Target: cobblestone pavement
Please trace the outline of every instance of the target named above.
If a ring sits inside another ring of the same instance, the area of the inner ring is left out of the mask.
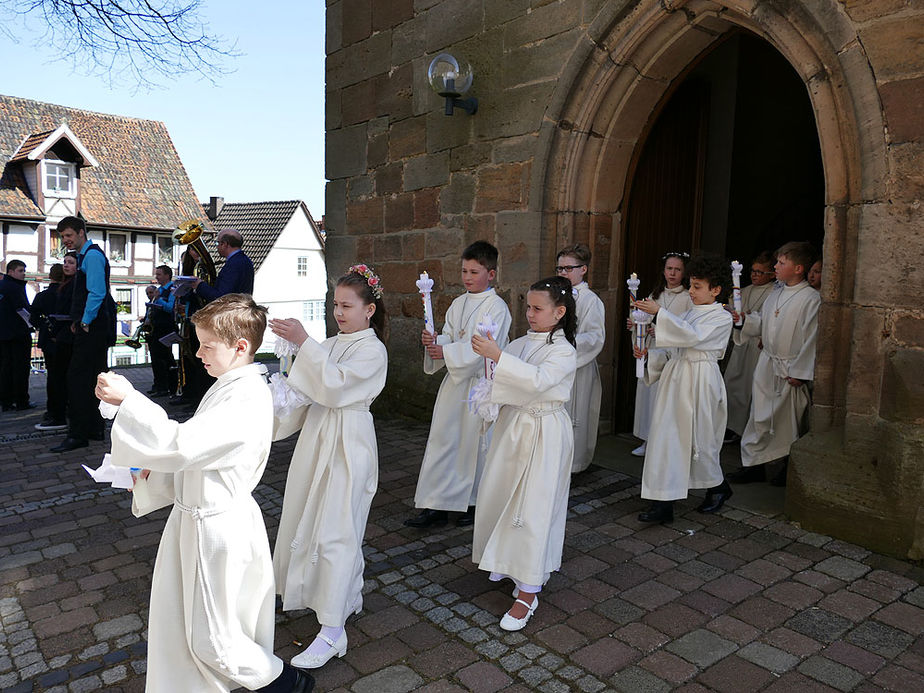
[[[573,481],[563,566],[542,592],[538,611],[522,633],[503,633],[496,624],[510,603],[509,583],[493,584],[470,561],[471,530],[450,526],[430,533],[405,528],[428,426],[400,421],[379,420],[380,483],[367,530],[365,608],[348,622],[349,651],[317,672],[318,690],[384,693],[391,691],[669,691],[924,691],[924,572],[920,567],[872,553],[854,545],[804,531],[782,520],[730,507],[717,516],[697,515],[695,497],[679,504],[678,518],[671,526],[641,526],[634,518],[642,506],[636,477],[596,466]],[[0,691],[143,691],[150,574],[166,510],[138,520],[131,516],[129,494],[95,486],[79,465],[96,465],[107,448],[105,442],[62,456],[46,452],[59,436],[30,430],[40,410],[0,418]],[[257,496],[274,539],[293,438],[276,445]],[[279,614],[275,650],[284,659],[293,656],[318,628],[310,611]],[[141,387],[150,383],[149,369],[124,370]]]

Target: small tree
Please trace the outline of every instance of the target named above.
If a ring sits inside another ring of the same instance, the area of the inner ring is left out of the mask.
[[[8,19],[17,19],[28,32],[28,21],[35,18],[43,23],[41,35],[36,43],[57,51],[56,59],[70,62],[76,71],[105,77],[112,84],[127,78],[139,88],[149,88],[180,74],[198,73],[211,81],[227,71],[221,66],[225,59],[240,55],[223,37],[208,34],[208,26],[200,19],[200,0],[0,0],[0,30],[15,40],[16,33]]]

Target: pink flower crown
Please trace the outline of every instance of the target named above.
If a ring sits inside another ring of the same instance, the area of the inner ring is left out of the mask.
[[[348,272],[358,274],[364,277],[373,294],[376,299],[381,299],[383,295],[383,291],[380,278],[375,274],[371,268],[363,264],[349,266]]]

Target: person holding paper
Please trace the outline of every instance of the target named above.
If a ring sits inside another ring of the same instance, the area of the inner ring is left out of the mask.
[[[155,397],[174,393],[176,388],[176,364],[171,346],[165,345],[159,340],[177,329],[174,314],[175,297],[171,291],[173,274],[172,269],[166,265],[161,265],[155,268],[154,277],[158,286],[150,307],[151,333],[148,343],[154,380],[149,394]]]
[[[29,303],[26,293],[26,266],[24,262],[14,259],[7,262],[6,273],[0,282],[0,403],[3,411],[32,409],[34,405],[30,403],[29,390],[30,356],[32,340],[32,327],[29,321]]]
[[[112,425],[110,463],[113,467],[142,468],[133,487],[132,513],[138,517],[171,505],[153,569],[148,632],[146,693],[209,692],[226,693],[239,687],[270,693],[306,693],[314,687],[313,677],[286,664],[273,653],[275,624],[273,570],[262,512],[252,495],[264,472],[272,442],[273,408],[264,366],[252,362],[266,328],[266,308],[257,305],[249,295],[231,294],[214,301],[193,315],[201,339],[197,354],[215,380],[193,417],[182,424],[168,418],[165,410],[135,390],[125,377],[107,372],[99,375],[96,394],[101,401],[119,407]],[[105,474],[105,464],[96,474]]]
[[[462,252],[462,282],[467,292],[454,300],[447,311],[442,332],[437,336],[424,329],[420,338],[425,348],[423,369],[426,374],[435,374],[445,366],[446,372],[436,397],[428,440],[421,466],[414,502],[419,514],[404,521],[405,526],[420,528],[445,525],[448,521],[447,511],[463,512],[456,522],[460,527],[473,525],[478,486],[490,437],[490,429],[483,433],[483,420],[468,409],[469,393],[484,373],[484,360],[472,350],[471,341],[478,324],[487,316],[499,327],[494,338],[502,348],[507,345],[511,319],[508,307],[491,286],[497,271],[498,250],[487,241],[475,241]]]

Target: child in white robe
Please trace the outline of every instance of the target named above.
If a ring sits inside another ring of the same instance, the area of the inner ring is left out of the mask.
[[[319,668],[335,655],[341,658],[347,650],[346,618],[361,611],[364,562],[362,544],[370,507],[377,488],[378,476],[377,442],[369,407],[386,383],[387,351],[379,336],[384,334],[386,317],[380,280],[367,265],[356,265],[336,282],[332,312],[341,332],[319,344],[308,336],[298,319],[270,320],[273,333],[301,347],[287,378],[287,384],[310,400],[276,421],[275,439],[280,440],[301,429],[289,469],[273,560],[278,594],[282,594],[284,611],[312,608],[322,629],[307,648],[290,661],[298,668]]]
[[[728,401],[728,418],[725,442],[732,442],[739,439],[744,430],[750,413],[751,391],[754,371],[760,354],[760,335],[744,336],[740,330],[733,330],[733,347],[723,376],[726,386]],[[764,251],[753,259],[750,270],[751,284],[741,290],[742,311],[744,315],[758,313],[774,285],[775,272],[772,267],[775,261],[771,253]]]
[[[603,302],[590,288],[585,279],[591,258],[591,250],[585,244],[575,244],[558,251],[556,273],[570,280],[575,295],[577,324],[576,343],[577,369],[569,407],[574,433],[574,450],[572,474],[586,470],[593,460],[597,439],[602,388],[597,359],[605,344],[605,311]]]
[[[487,317],[499,326],[494,337],[502,347],[507,344],[511,320],[509,308],[490,285],[496,275],[498,252],[494,246],[484,241],[476,241],[464,250],[462,256],[462,282],[468,292],[454,299],[447,312],[442,332],[438,337],[424,330],[420,339],[425,348],[424,373],[435,374],[445,366],[446,371],[435,401],[429,436],[421,466],[414,502],[419,514],[404,521],[404,525],[419,528],[445,525],[448,520],[447,511],[463,512],[456,520],[457,526],[470,526],[473,522],[479,482],[484,465],[485,452],[490,441],[491,427],[485,429],[481,418],[469,411],[467,401],[472,388],[484,374],[484,360],[472,351],[470,340],[480,322]]]
[[[110,373],[99,374],[96,394],[102,401],[120,406],[112,426],[112,465],[143,468],[133,488],[133,512],[137,517],[169,505],[173,506],[163,532],[153,572],[149,617],[146,692],[174,693],[178,691],[227,692],[238,687],[275,693],[312,690],[314,683],[309,674],[297,671],[274,655],[274,590],[269,546],[260,508],[251,494],[263,474],[272,442],[272,399],[266,381],[266,367],[253,363],[253,356],[262,341],[266,325],[266,309],[255,304],[249,295],[228,294],[208,304],[193,316],[200,344],[197,353],[210,375],[217,378],[200,403],[194,417],[182,424],[168,419],[165,411],[134,389],[126,378]]]
[[[649,297],[675,316],[683,315],[692,305],[688,292],[688,282],[685,272],[685,263],[689,258],[689,254],[684,252],[668,252],[662,258],[662,274],[655,289]],[[631,455],[645,457],[650,425],[657,395],[658,381],[649,384],[640,378],[637,383],[634,414],[633,435],[643,441],[641,445],[631,451]],[[650,343],[656,330],[652,329],[646,341]],[[628,329],[632,330],[634,326],[630,318],[627,323]]]
[[[805,417],[810,401],[808,384],[813,380],[817,331],[817,313],[821,302],[820,295],[805,279],[806,271],[810,266],[815,253],[809,243],[791,241],[777,251],[776,273],[777,285],[765,301],[760,313],[747,315],[741,328],[742,337],[760,335],[762,349],[754,372],[750,415],[741,440],[742,469],[729,475],[729,480],[736,484],[766,480],[765,463],[788,458],[791,444],[806,432]],[[782,487],[786,481],[786,463],[771,482]]]
[[[514,606],[501,618],[500,627],[512,631],[523,629],[538,605],[537,593],[561,563],[573,452],[572,425],[565,405],[572,391],[576,362],[574,338],[576,324],[574,302],[569,280],[554,276],[532,285],[527,295],[527,318],[531,331],[501,350],[495,341],[475,335],[471,342],[476,354],[497,361],[491,399],[501,405],[479,490],[479,504],[475,519],[472,559],[496,581],[509,576],[516,584]]]
[[[706,497],[697,510],[708,513],[717,511],[733,493],[724,479],[720,463],[720,455],[726,423],[726,393],[718,363],[724,355],[734,320],[719,302],[727,296],[732,286],[730,266],[724,259],[714,256],[699,256],[688,263],[689,293],[693,306],[680,318],[651,299],[636,302],[637,308],[658,317],[654,347],[648,354],[646,377],[651,382],[660,380],[643,470],[641,497],[653,501],[652,506],[637,517],[642,522],[669,522],[673,520],[673,505],[675,500],[687,497],[689,488],[707,488]],[[633,351],[638,359],[647,353],[636,346]]]

